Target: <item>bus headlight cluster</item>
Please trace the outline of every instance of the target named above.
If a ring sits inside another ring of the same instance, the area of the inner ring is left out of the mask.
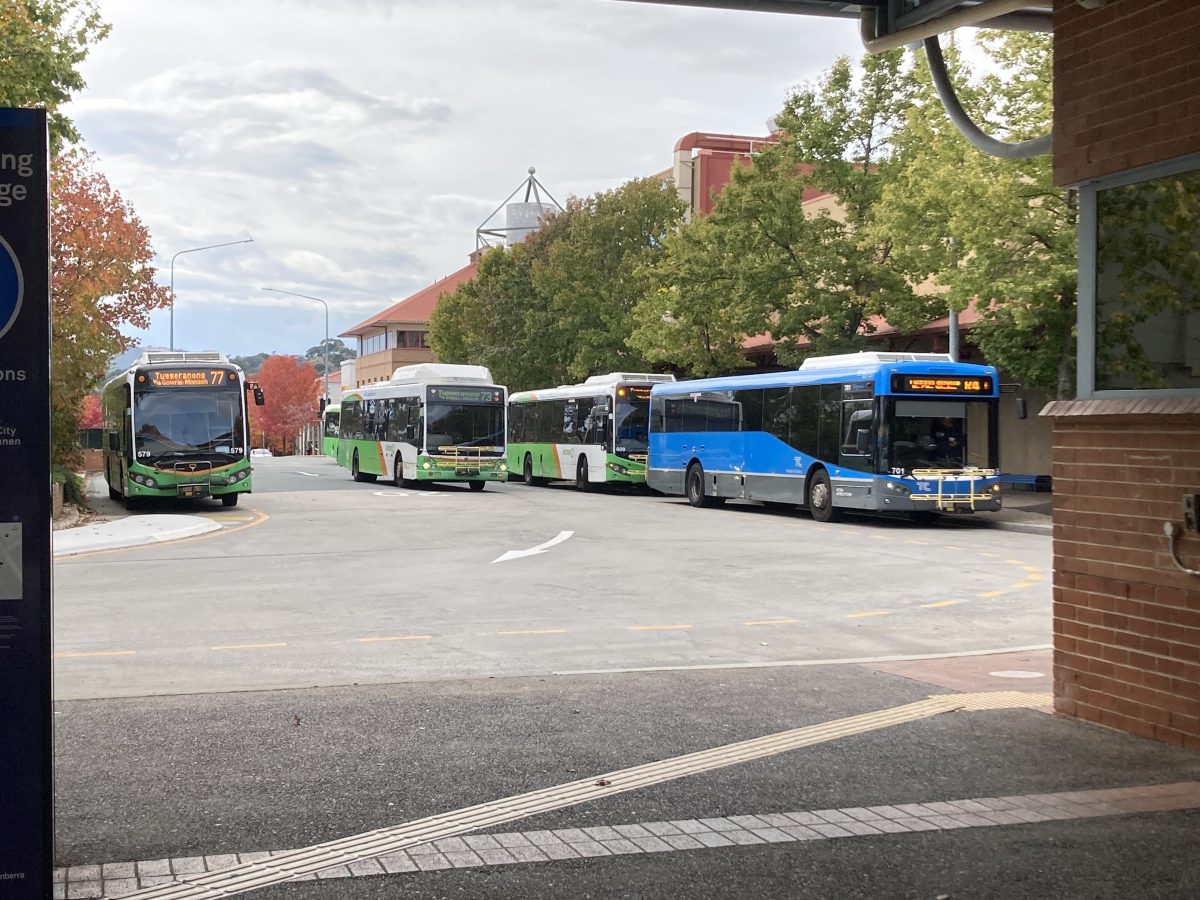
[[[508,468],[506,463],[502,462],[499,464],[499,468],[501,472],[506,472]]]
[[[427,460],[422,463],[422,468],[428,471],[431,467],[431,462]]]
[[[885,489],[902,496],[908,496],[912,494],[909,488],[896,482],[889,481],[885,481],[884,484]]]
[[[617,473],[621,475],[627,475],[629,471],[626,467],[616,463],[609,462],[608,467]]]
[[[156,488],[158,485],[154,478],[150,476],[144,476],[138,473],[136,473],[131,476],[135,482],[150,488]]]

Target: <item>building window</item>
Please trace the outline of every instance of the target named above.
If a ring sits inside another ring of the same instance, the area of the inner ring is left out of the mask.
[[[1200,154],[1182,159],[1095,182],[1081,187],[1080,270],[1080,396],[1139,394],[1200,394]]]

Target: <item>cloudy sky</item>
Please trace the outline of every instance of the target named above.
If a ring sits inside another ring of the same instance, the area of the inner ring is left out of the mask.
[[[67,108],[103,171],[150,229],[163,285],[169,282],[171,256],[181,250],[253,237],[253,243],[177,256],[174,344],[181,349],[218,349],[238,356],[260,352],[301,353],[324,337],[325,314],[320,304],[264,291],[266,286],[327,299],[331,336],[463,266],[475,244],[475,230],[536,166],[538,179],[557,200],[588,195],[669,168],[674,142],[691,131],[763,134],[790,87],[816,79],[841,54],[862,54],[853,20],[707,10],[605,0],[341,0],[98,0],[112,31],[82,66],[89,87]],[[164,309],[137,339],[146,346],[168,346],[169,316]]]

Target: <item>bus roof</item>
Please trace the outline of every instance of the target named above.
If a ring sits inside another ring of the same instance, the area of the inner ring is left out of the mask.
[[[843,382],[852,380],[873,382],[878,390],[886,390],[889,376],[894,372],[936,374],[991,375],[995,385],[997,372],[990,366],[952,361],[948,354],[897,354],[865,352],[809,359],[798,369],[764,373],[725,376],[655,385],[652,390],[653,395],[682,395],[707,390],[713,391]]]
[[[565,399],[592,396],[608,393],[610,389],[622,384],[649,384],[670,383],[675,381],[675,376],[671,374],[618,372],[588,377],[583,383],[571,385],[560,385],[556,387],[517,392],[510,395],[510,402],[525,402],[535,400]]]
[[[223,353],[216,351],[168,351],[146,350],[132,363],[132,367],[153,366],[175,363],[185,364],[210,363],[226,365],[230,364],[229,358]]]
[[[465,383],[493,385],[492,376],[487,366],[429,363],[421,363],[397,368],[393,371],[390,381],[394,384],[421,383]]]

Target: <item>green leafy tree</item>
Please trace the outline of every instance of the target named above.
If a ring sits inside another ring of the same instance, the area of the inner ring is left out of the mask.
[[[912,100],[915,84],[900,52],[865,56],[857,73],[846,58],[839,59],[818,84],[794,92],[776,120],[782,131],[779,143],[755,155],[750,165],[736,170],[706,219],[689,225],[667,243],[667,252],[654,269],[655,279],[640,308],[632,343],[653,360],[676,360],[693,374],[706,374],[744,363],[735,349],[746,335],[771,334],[779,359],[792,364],[811,354],[861,348],[878,315],[900,328],[916,327],[931,317],[931,303],[914,292],[892,256],[890,238],[873,228],[877,198],[898,173],[891,140]]]
[[[327,353],[331,373],[339,371],[341,363],[357,356],[357,352],[345,344],[342,340],[335,338],[329,338],[321,341],[318,345],[311,347],[305,352],[304,360],[311,363],[319,375],[325,375],[324,364]]]
[[[275,354],[265,352],[252,355],[231,357],[231,362],[241,367],[247,375],[253,375],[257,373],[265,360]]]
[[[0,7],[0,107],[45,107],[48,111],[52,155],[57,154],[64,143],[76,142],[80,139],[71,120],[58,110],[86,85],[78,69],[93,45],[107,36],[111,27],[102,21],[94,0],[6,0]]]
[[[627,342],[634,325],[633,310],[647,290],[646,264],[662,253],[663,240],[676,226],[683,209],[670,186],[652,179],[634,180],[612,191],[569,202],[565,211],[547,217],[541,228],[515,247],[491,249],[480,258],[476,277],[441,299],[431,319],[430,344],[441,361],[486,364],[497,380],[516,390],[580,380],[597,373],[646,367],[646,359]]]
[[[1050,156],[1011,161],[984,154],[970,146],[948,119],[933,90],[926,66],[918,66],[919,96],[896,140],[901,172],[885,189],[877,213],[878,233],[891,242],[897,262],[915,282],[930,278],[950,307],[961,310],[974,301],[982,317],[970,335],[987,360],[1023,382],[1060,397],[1069,396],[1073,387],[1077,274],[1077,209],[1072,193],[1053,185]],[[1011,32],[981,36],[981,45],[997,64],[997,72],[973,81],[969,69],[951,54],[947,61],[965,107],[991,133],[1007,140],[1023,140],[1049,131],[1052,117],[1052,64],[1050,36]]]

